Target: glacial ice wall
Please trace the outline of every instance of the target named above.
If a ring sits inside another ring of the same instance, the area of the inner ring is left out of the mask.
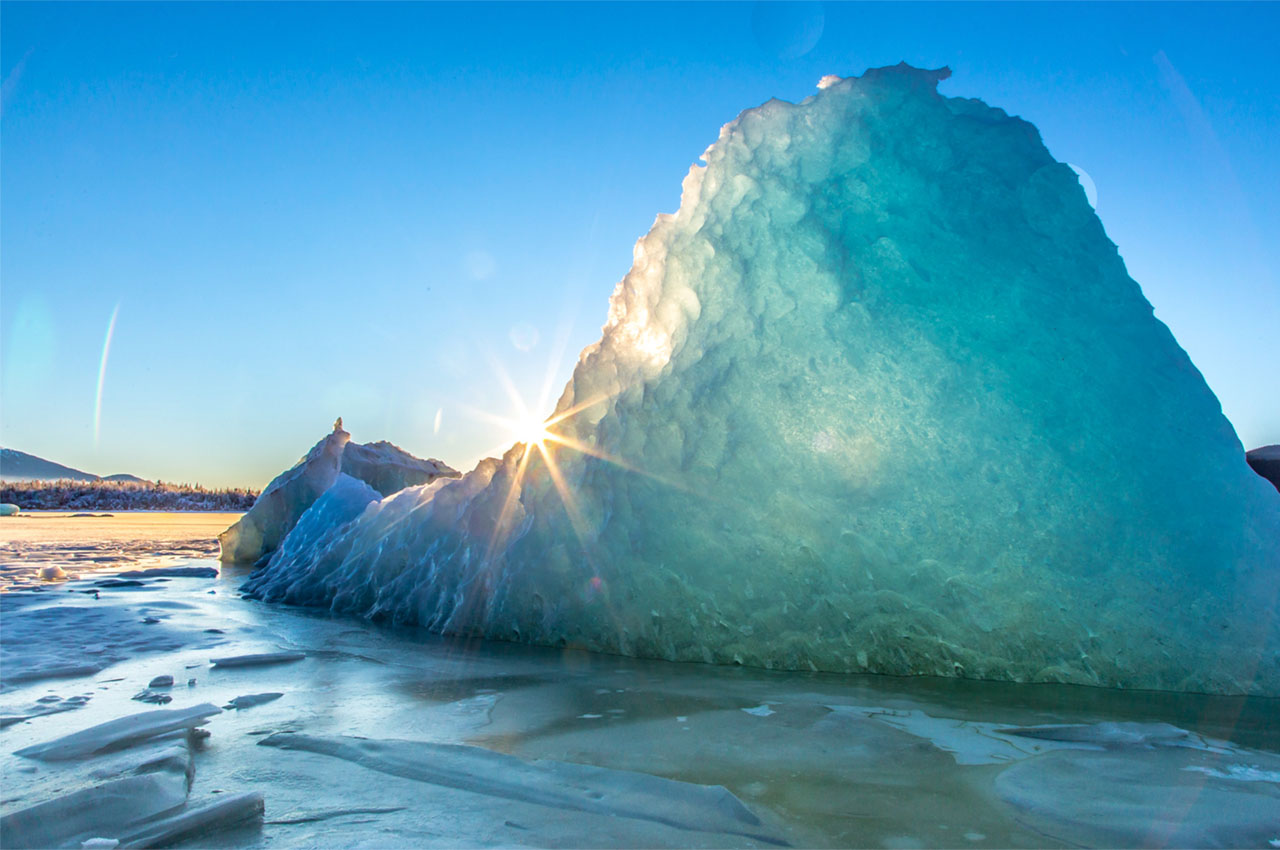
[[[671,659],[805,669],[1071,682],[1125,687],[1280,694],[1280,494],[1252,473],[1214,395],[1129,276],[1069,167],[1054,160],[1032,125],[977,100],[939,96],[935,86],[947,73],[899,66],[847,79],[824,78],[819,93],[798,104],[771,100],[730,122],[685,179],[679,211],[658,217],[612,297],[601,340],[582,352],[543,449],[519,444],[455,482],[401,491],[256,574],[245,588],[255,596],[419,624],[438,631]]]

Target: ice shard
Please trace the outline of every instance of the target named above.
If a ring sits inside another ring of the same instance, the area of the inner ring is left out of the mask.
[[[1248,469],[1241,445],[1208,386],[1131,279],[1069,166],[1054,160],[1033,125],[974,99],[941,96],[936,84],[949,73],[896,66],[845,79],[825,77],[818,93],[798,104],[772,100],[730,122],[685,179],[679,211],[658,217],[612,297],[601,340],[583,352],[541,443],[520,444],[453,483],[401,491],[256,574],[246,590],[264,599],[300,602],[457,633],[671,659],[777,667],[1280,695],[1280,493]]]

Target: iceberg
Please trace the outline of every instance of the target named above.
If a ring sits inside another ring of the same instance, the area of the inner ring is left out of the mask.
[[[351,434],[345,431],[340,417],[335,423],[333,431],[321,440],[295,465],[272,480],[245,515],[218,537],[221,561],[256,562],[275,551],[307,510],[343,476],[359,479],[384,497],[407,487],[426,484],[443,477],[457,477],[459,473],[436,459],[421,460],[386,441],[362,445],[350,443]]]
[[[777,668],[1280,695],[1280,492],[1252,472],[1216,398],[1130,276],[1069,166],[1053,159],[1033,125],[975,99],[941,96],[936,85],[950,74],[898,65],[851,78],[824,77],[819,92],[797,104],[771,100],[730,122],[685,179],[679,210],[657,218],[611,298],[601,340],[584,350],[543,434],[479,465],[459,480],[400,491],[272,561],[244,585],[249,595],[423,626],[439,632],[668,659]]]

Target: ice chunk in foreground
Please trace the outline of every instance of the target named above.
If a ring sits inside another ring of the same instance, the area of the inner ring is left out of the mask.
[[[332,432],[314,446],[295,466],[273,479],[244,516],[219,536],[222,561],[256,561],[277,549],[302,516],[343,474],[363,481],[384,497],[406,487],[429,483],[441,477],[457,477],[459,473],[438,460],[422,460],[385,441],[363,445],[350,443],[350,434],[342,429],[339,418]]]
[[[781,845],[786,843],[770,835],[757,816],[726,788],[681,782],[646,774],[550,760],[531,761],[473,746],[402,740],[377,741],[362,738],[314,736],[296,733],[278,733],[257,742],[262,746],[318,753],[352,762],[366,768],[397,776],[492,796],[563,809],[657,822],[681,829],[745,836]]]
[[[601,340],[583,351],[542,448],[518,445],[455,482],[381,501],[304,551],[278,558],[246,585],[257,596],[421,624],[433,630],[670,659],[777,667],[1280,695],[1280,493],[1251,472],[1213,393],[1131,279],[1070,167],[1053,159],[1032,125],[974,99],[942,97],[935,86],[947,73],[900,66],[834,81],[798,105],[772,100],[730,122],[685,180],[679,211],[658,217],[613,296]]]
[[[250,708],[276,700],[284,695],[280,692],[269,692],[237,696],[222,708],[229,710],[238,710]]]
[[[212,667],[231,668],[272,665],[283,663],[288,663],[301,660],[306,657],[305,653],[296,651],[283,651],[272,653],[262,653],[216,658],[210,659]]]
[[[10,784],[8,803],[33,799],[41,801],[0,817],[0,840],[6,848],[82,846],[82,842],[104,836],[118,837],[132,826],[169,813],[184,805],[195,773],[190,745],[182,730],[156,736],[145,744],[116,754],[91,759],[79,770],[43,774],[43,781]],[[75,787],[82,782],[93,782],[85,787]]]
[[[187,778],[182,772],[157,771],[127,777],[76,791],[7,816],[0,820],[0,831],[4,836],[5,846],[11,848],[38,848],[59,846],[107,833],[115,834],[127,826],[175,810],[186,802],[188,790]]]
[[[167,818],[134,826],[123,838],[122,846],[132,848],[163,847],[189,836],[203,836],[216,831],[262,820],[265,809],[265,802],[261,792],[249,791],[218,798],[203,806],[185,809]]]
[[[1204,754],[1176,749],[1158,749],[1141,758],[1129,758],[1115,752],[1089,752],[1060,750],[1017,763],[995,777],[995,792],[1016,810],[1019,821],[1043,835],[1076,846],[1109,847],[1257,847],[1275,836],[1280,819],[1280,797],[1273,783],[1240,781],[1209,765],[1202,764]],[[1276,762],[1271,754],[1251,753],[1271,766]]]
[[[191,729],[201,725],[210,717],[221,713],[221,709],[211,704],[203,703],[189,708],[153,710],[112,720],[51,741],[17,750],[16,755],[46,761],[57,761],[83,758],[130,746],[168,732],[180,729]]]

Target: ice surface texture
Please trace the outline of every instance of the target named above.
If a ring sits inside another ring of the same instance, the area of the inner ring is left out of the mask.
[[[1242,448],[1210,389],[1129,276],[1069,167],[1054,160],[1032,125],[977,100],[939,96],[941,73],[898,66],[835,81],[798,105],[773,100],[731,121],[685,180],[679,212],[658,217],[613,296],[602,339],[584,351],[556,410],[571,415],[550,429],[590,452],[548,442],[555,466],[520,444],[453,483],[402,491],[257,574],[246,588],[257,596],[421,624],[438,631],[682,660],[792,668],[1070,682],[1128,687],[1279,694],[1280,494],[1246,466]]]
[[[30,746],[16,751],[18,756],[45,761],[58,761],[82,758],[126,747],[167,732],[180,729],[191,729],[204,724],[209,717],[219,714],[223,711],[207,702],[184,709],[164,709],[145,712],[113,720],[42,744]]]
[[[222,561],[256,561],[277,549],[306,511],[342,477],[358,479],[374,492],[374,497],[389,495],[407,487],[430,483],[440,477],[457,477],[459,473],[436,459],[422,460],[385,441],[367,444],[350,444],[350,433],[341,428],[340,418],[331,433],[321,440],[293,467],[273,479],[247,513],[219,536]]]
[[[770,835],[757,816],[723,786],[698,785],[645,774],[550,760],[529,761],[475,746],[402,740],[379,741],[357,738],[312,736],[292,733],[278,733],[259,741],[260,745],[313,752],[353,762],[362,767],[412,779],[518,801],[609,816],[648,820],[682,829],[739,835],[783,846],[787,843]]]

